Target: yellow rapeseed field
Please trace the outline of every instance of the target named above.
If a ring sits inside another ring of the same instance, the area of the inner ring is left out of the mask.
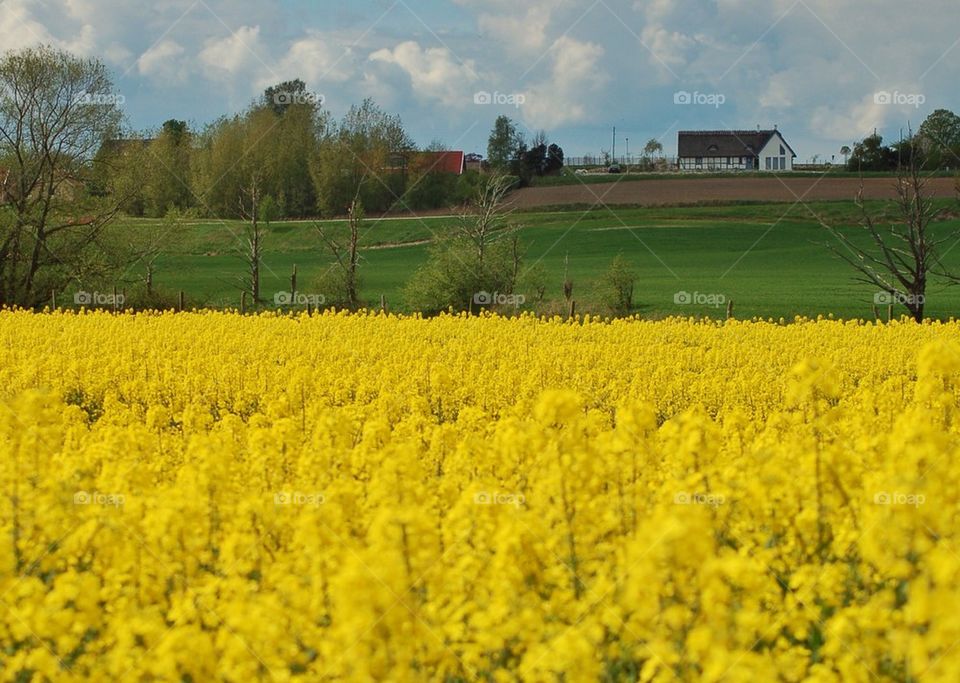
[[[797,322],[592,321],[326,314],[310,317],[216,313],[130,315],[2,312],[0,327],[0,678],[9,681],[633,681],[946,681],[960,677],[960,324]]]

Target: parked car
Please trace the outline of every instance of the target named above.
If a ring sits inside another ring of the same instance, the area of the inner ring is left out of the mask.
[[[612,165],[608,168],[608,173],[614,174],[618,174],[622,172],[620,165],[616,164]]]

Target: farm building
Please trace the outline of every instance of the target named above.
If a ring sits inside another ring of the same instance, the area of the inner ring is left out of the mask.
[[[439,172],[450,173],[456,175],[463,175],[465,168],[465,156],[463,151],[440,151],[438,152],[422,152],[418,153],[418,160],[420,164],[428,169],[432,172]]]
[[[708,170],[713,171],[734,170],[789,171],[793,169],[793,162],[796,154],[775,127],[771,130],[743,131],[681,131],[678,135],[678,169],[683,170]]]
[[[483,159],[482,155],[475,153],[465,154],[465,171],[472,171],[483,172]]]
[[[430,151],[420,152],[416,151],[391,154],[383,171],[388,172],[405,173],[409,170],[419,173],[442,173],[456,175],[461,175],[466,171],[465,155],[463,151]]]

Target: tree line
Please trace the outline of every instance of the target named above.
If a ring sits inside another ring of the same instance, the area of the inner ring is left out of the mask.
[[[840,150],[847,161],[847,170],[855,172],[874,172],[895,171],[907,166],[914,166],[923,171],[954,170],[960,168],[960,116],[947,109],[937,109],[926,118],[916,132],[908,130],[907,136],[888,145],[884,144],[883,137],[876,132],[855,143],[853,149],[846,145]]]
[[[107,142],[94,160],[99,188],[124,187],[123,211],[132,216],[163,217],[169,210],[192,211],[207,217],[241,218],[245,212],[238,199],[254,190],[261,197],[260,208],[282,219],[345,215],[356,197],[370,212],[440,208],[464,202],[476,190],[476,172],[460,176],[443,172],[435,156],[423,155],[405,130],[400,117],[383,111],[371,98],[353,107],[340,119],[334,119],[300,79],[271,86],[243,112],[221,118],[195,131],[185,121],[169,120],[156,131]],[[435,144],[422,151],[444,151],[441,145]]]
[[[369,98],[336,120],[298,78],[271,86],[243,111],[198,129],[181,120],[167,120],[158,130],[137,134],[127,131],[111,77],[101,60],[84,58],[44,45],[6,53],[0,60],[0,304],[37,308],[51,302],[58,291],[99,284],[135,284],[141,287],[140,306],[162,306],[167,302],[153,289],[154,271],[165,242],[176,241],[186,215],[243,220],[243,233],[236,250],[244,265],[237,282],[253,307],[270,302],[261,290],[260,273],[271,221],[286,218],[348,216],[347,229],[315,222],[332,264],[319,285],[331,304],[354,309],[362,306],[360,241],[364,216],[369,212],[462,205],[459,227],[435,242],[426,265],[413,276],[407,293],[410,304],[423,312],[490,307],[477,293],[490,290],[509,295],[539,271],[522,268],[525,249],[501,204],[509,189],[536,176],[558,171],[564,152],[541,132],[528,145],[510,121],[498,121],[490,138],[498,156],[481,172],[453,173],[437,167],[440,156],[420,153],[398,116],[387,113]],[[121,214],[162,218],[161,236],[145,230],[107,229]],[[507,144],[497,148],[496,136],[505,130]],[[445,151],[441,143],[432,143],[424,152]]]

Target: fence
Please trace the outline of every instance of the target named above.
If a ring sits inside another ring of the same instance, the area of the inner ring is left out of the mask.
[[[612,165],[619,165],[623,168],[632,167],[641,167],[645,169],[656,169],[671,170],[676,168],[677,162],[676,157],[646,157],[639,155],[619,155],[612,159],[608,156],[590,156],[566,157],[564,162],[566,167],[604,167]]]

